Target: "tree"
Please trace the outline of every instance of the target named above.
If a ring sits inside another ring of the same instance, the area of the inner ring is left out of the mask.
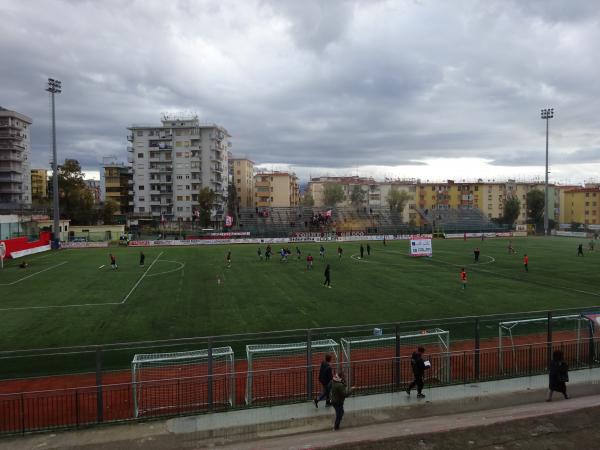
[[[358,207],[358,206],[362,206],[364,204],[365,200],[366,193],[365,193],[360,185],[353,185],[352,188],[350,195],[350,201],[352,205]]]
[[[73,159],[66,159],[63,165],[59,166],[58,173],[60,208],[63,217],[71,219],[73,224],[87,225],[93,223],[96,217],[94,209],[94,200],[92,195],[86,187],[80,165],[78,161]]]
[[[339,203],[343,202],[346,198],[341,185],[336,183],[326,183],[324,191],[324,198],[325,206],[334,206]]]
[[[315,202],[313,197],[310,193],[306,193],[302,198],[301,203],[302,206],[311,207],[313,207]]]
[[[206,227],[210,225],[211,219],[211,214],[212,206],[215,200],[216,196],[215,192],[211,188],[205,187],[200,190],[198,195],[198,199],[200,214],[200,221],[202,226]]]
[[[114,224],[115,220],[115,214],[119,211],[119,207],[115,201],[109,199],[105,201],[99,211],[99,215],[105,225]]]
[[[403,190],[399,190],[395,187],[392,187],[388,193],[386,200],[390,208],[390,211],[401,212],[404,210],[406,203],[411,197],[407,192]]]
[[[504,204],[502,221],[507,224],[512,226],[517,219],[520,213],[521,204],[519,198],[515,196],[511,196],[513,197],[508,198]]]
[[[239,206],[239,199],[237,193],[236,187],[231,183],[228,187],[228,197],[227,201],[229,214],[237,217],[237,213]]]
[[[528,192],[526,196],[526,204],[528,216],[532,223],[539,225],[543,221],[545,202],[545,197],[544,193],[540,190],[535,189]]]

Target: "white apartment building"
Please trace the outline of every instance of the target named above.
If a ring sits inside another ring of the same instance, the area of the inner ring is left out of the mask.
[[[130,194],[133,198],[133,214],[162,217],[168,220],[191,220],[194,213],[198,208],[198,193],[202,188],[207,187],[213,190],[216,196],[211,213],[211,221],[217,223],[224,219],[227,201],[228,163],[229,140],[230,136],[226,129],[215,124],[201,124],[197,116],[178,114],[163,114],[161,118],[162,126],[150,125],[133,125],[129,127],[130,133],[127,138],[130,143],[127,149],[130,154],[128,161],[131,165],[133,177]]]
[[[31,190],[31,173],[30,166],[31,156],[30,133],[31,118],[17,112],[0,107],[0,209],[11,209],[31,206],[32,197]]]

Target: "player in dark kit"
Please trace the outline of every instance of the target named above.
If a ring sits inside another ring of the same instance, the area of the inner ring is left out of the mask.
[[[143,252],[140,252],[139,263],[140,266],[143,267],[145,262],[145,256]]]
[[[366,248],[367,252],[367,256],[370,256],[371,250],[370,244],[368,242]]]
[[[578,247],[577,256],[584,256],[583,249],[583,244],[579,244]]]
[[[362,244],[360,246],[360,258],[363,259],[364,255],[364,248]]]
[[[325,278],[324,286],[326,286],[329,288],[331,288],[330,281],[330,264],[327,264],[324,274]]]
[[[338,246],[337,253],[338,251],[338,258],[341,259],[343,254],[343,248],[342,250],[341,246]]]
[[[300,260],[301,258],[301,251],[299,247],[297,245],[295,251],[296,249],[297,259]]]
[[[480,251],[479,247],[478,247],[474,249],[474,261],[477,262],[479,261]]]
[[[117,266],[116,259],[116,258],[112,253],[110,254],[109,255],[111,263],[111,267],[113,270],[118,268]]]
[[[227,264],[227,268],[231,268],[231,252],[230,250],[227,254],[226,258]]]

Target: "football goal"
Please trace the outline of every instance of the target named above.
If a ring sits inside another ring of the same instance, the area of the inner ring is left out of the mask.
[[[531,355],[524,353],[529,351],[529,344],[538,344],[547,342],[548,317],[539,317],[500,322],[498,326],[499,368],[501,373],[512,372],[517,372],[533,364],[539,369],[545,369],[547,364],[547,357],[545,347],[540,355]],[[566,359],[572,363],[577,363],[581,361],[582,353],[588,327],[589,320],[580,314],[552,316],[552,324],[553,341],[562,342]]]
[[[389,363],[385,364],[389,369],[390,373],[386,375],[379,369],[375,375],[372,368],[379,361],[389,360],[396,356],[396,334],[378,334],[382,331],[378,329],[378,333],[370,336],[348,337],[341,339],[342,363],[346,376],[349,385],[359,388],[375,387],[391,383],[392,377],[392,367]],[[426,348],[426,357],[432,363],[432,369],[429,374],[430,378],[438,380],[443,383],[449,383],[451,374],[450,339],[448,330],[438,328],[415,331],[400,332],[398,336],[400,349],[410,349],[401,353],[410,355],[419,345]]]
[[[272,400],[289,398],[292,393],[300,397],[306,398],[307,377],[309,372],[313,374],[313,390],[318,391],[318,370],[312,370],[314,366],[318,366],[327,353],[332,355],[332,367],[338,367],[339,359],[339,344],[333,339],[313,340],[310,345],[311,357],[311,367],[307,367],[307,361],[308,347],[306,342],[273,344],[255,344],[246,346],[247,356],[246,403],[249,405],[255,402],[267,399]]]
[[[181,352],[145,354],[136,354],[131,364],[132,368],[133,396],[135,417],[139,417],[145,414],[155,414],[166,413],[170,411],[190,411],[208,405],[209,401],[208,393],[212,388],[212,402],[216,405],[234,405],[235,393],[234,357],[232,348],[228,347],[212,348],[212,371],[209,375],[209,357],[207,349]]]

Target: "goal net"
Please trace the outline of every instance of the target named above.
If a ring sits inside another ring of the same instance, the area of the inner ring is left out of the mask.
[[[209,376],[209,357],[207,349],[182,352],[143,354],[135,354],[132,363],[133,399],[135,416],[139,417],[145,414],[157,414],[175,411],[190,411],[209,404],[208,392],[212,387],[212,402],[216,405],[234,405],[235,394],[234,357],[232,347],[212,348],[212,376]]]
[[[247,356],[246,403],[249,405],[258,402],[283,400],[294,397],[301,398],[307,398],[307,377],[312,376],[312,394],[316,394],[320,388],[318,381],[318,367],[324,359],[326,354],[330,354],[332,358],[331,365],[339,368],[339,344],[332,339],[310,341],[310,364],[307,368],[308,347],[306,342],[274,344],[255,344],[246,346]]]
[[[394,368],[390,362],[396,355],[396,334],[378,334],[383,330],[375,329],[379,332],[371,336],[341,338],[342,361],[348,384],[356,388],[374,388],[393,383]],[[451,368],[450,345],[449,331],[438,328],[415,331],[400,332],[398,338],[402,356],[410,355],[419,346],[425,347],[426,351],[425,358],[431,362],[432,370],[425,372],[430,379],[445,383],[450,383]],[[403,379],[411,376],[410,367]]]
[[[547,365],[547,349],[545,345],[534,345],[547,343],[548,316],[500,322],[498,326],[499,349],[498,356],[498,364],[501,373],[516,373],[527,368],[534,370],[545,370]],[[587,334],[589,320],[580,314],[552,316],[552,330],[553,342],[556,346],[559,342],[565,358],[571,365],[579,364],[585,351],[585,341]]]

